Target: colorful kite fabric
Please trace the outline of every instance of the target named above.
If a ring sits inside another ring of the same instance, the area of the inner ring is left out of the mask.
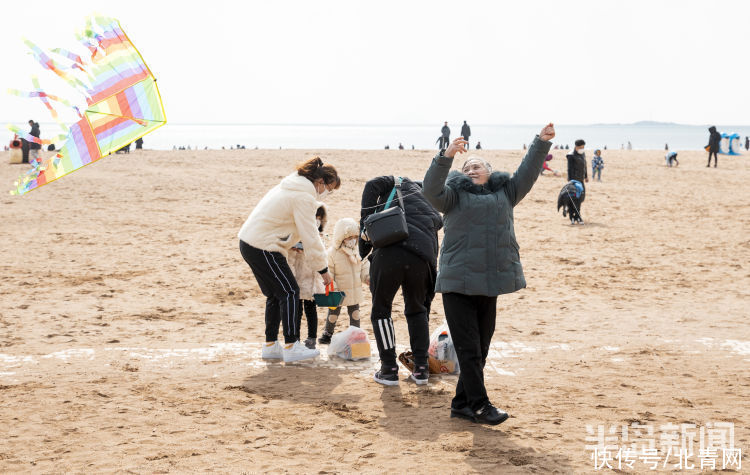
[[[64,143],[57,154],[33,164],[32,168],[18,180],[10,194],[21,195],[57,179],[122,148],[166,123],[166,119],[156,80],[141,56],[114,18],[88,18],[85,30],[77,38],[88,49],[89,57],[58,48],[46,53],[29,41],[25,41],[34,56],[43,66],[56,74],[85,97],[87,106],[82,114],[72,102],[42,91],[37,78],[32,78],[36,91],[28,92],[13,90],[8,92],[24,97],[37,97],[43,102],[65,133],[51,139],[41,139],[22,132],[18,127],[9,126],[10,130],[30,142],[49,144]],[[60,122],[52,101],[74,109],[80,119],[70,127]],[[53,53],[61,59],[52,59]]]

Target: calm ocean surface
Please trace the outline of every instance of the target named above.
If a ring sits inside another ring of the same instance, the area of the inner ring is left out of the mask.
[[[239,144],[248,148],[321,149],[383,149],[386,144],[393,150],[401,143],[408,149],[437,149],[436,141],[440,134],[441,123],[429,126],[327,125],[229,125],[173,124],[169,123],[144,138],[144,148],[168,150],[179,146],[215,149],[235,147]],[[588,149],[600,148],[619,149],[630,141],[634,149],[663,150],[666,142],[672,150],[700,150],[706,145],[708,138],[707,126],[660,124],[631,124],[627,125],[556,125],[557,136],[553,143],[573,146],[575,139],[582,138],[586,141]],[[524,143],[529,143],[544,124],[532,125],[470,125],[472,132],[470,140],[472,150],[478,139],[485,149],[520,149]],[[716,126],[721,133],[736,133],[740,135],[744,151],[744,137],[750,135],[750,126]],[[451,124],[451,138],[457,137],[460,132],[461,124]],[[56,133],[56,126],[42,123],[42,135],[50,131]]]
[[[441,126],[359,126],[337,125],[220,125],[168,124],[144,138],[146,148],[159,149],[171,149],[175,146],[185,146],[214,149],[239,145],[249,148],[336,149],[382,149],[387,144],[393,149],[398,147],[399,142],[409,149],[413,146],[418,149],[435,149]],[[557,136],[554,143],[572,145],[578,137],[586,140],[588,149],[598,148],[619,149],[630,141],[634,149],[663,150],[666,142],[674,150],[698,150],[703,148],[708,140],[707,126],[669,125],[590,125],[586,126],[556,125]],[[520,149],[525,142],[529,144],[542,125],[472,125],[471,148],[479,140],[485,149]],[[741,135],[744,147],[744,136],[750,136],[750,126],[716,126],[721,133],[736,133]],[[459,135],[461,124],[451,125],[451,139]]]

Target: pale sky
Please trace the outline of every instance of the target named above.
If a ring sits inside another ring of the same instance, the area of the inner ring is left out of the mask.
[[[749,109],[747,51],[750,46],[750,1],[627,0],[535,1],[247,1],[162,2],[158,1],[38,1],[28,4],[17,15],[6,9],[0,34],[4,64],[0,78],[0,120],[23,125],[30,118],[43,122],[51,121],[41,102],[7,95],[6,88],[31,89],[30,78],[35,73],[51,92],[75,99],[75,93],[59,85],[52,74],[36,64],[21,41],[24,35],[43,48],[78,48],[74,33],[93,10],[117,18],[156,76],[170,123],[395,124],[428,124],[466,120],[473,124],[592,124],[651,120],[695,124],[750,124]]]

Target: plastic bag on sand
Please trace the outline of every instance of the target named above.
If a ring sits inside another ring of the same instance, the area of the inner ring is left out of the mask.
[[[452,340],[447,323],[443,322],[430,336],[430,344],[428,350],[428,355],[435,359],[439,365],[440,369],[440,373],[458,374],[460,370],[458,359]],[[434,374],[433,367],[434,363],[430,361],[431,365],[430,371]]]
[[[349,360],[354,360],[369,359],[371,355],[370,344],[365,330],[354,326],[351,326],[344,331],[334,334],[329,345],[328,352],[329,356],[335,355],[341,358]]]

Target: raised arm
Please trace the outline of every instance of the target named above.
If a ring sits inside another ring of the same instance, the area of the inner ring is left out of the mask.
[[[554,125],[551,123],[544,127],[538,136],[537,135],[528,150],[526,155],[516,171],[510,180],[506,189],[513,206],[517,205],[526,195],[531,189],[540,174],[547,155],[552,145],[550,141],[555,136]]]
[[[430,204],[436,209],[441,212],[446,213],[456,205],[458,198],[456,192],[445,185],[446,180],[453,162],[453,159],[457,153],[464,153],[466,141],[461,136],[453,141],[445,152],[439,154],[433,159],[432,163],[427,171],[423,181],[423,194]]]

